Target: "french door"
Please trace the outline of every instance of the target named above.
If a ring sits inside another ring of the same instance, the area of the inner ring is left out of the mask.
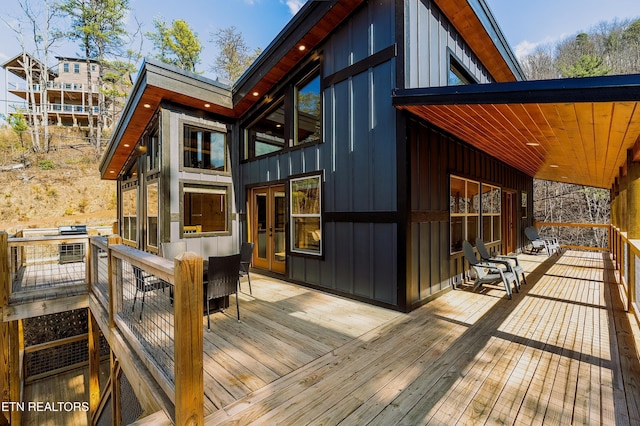
[[[286,228],[287,214],[285,190],[283,185],[251,189],[250,194],[250,212],[251,238],[254,243],[253,260],[253,266],[274,272],[284,274],[286,265]]]

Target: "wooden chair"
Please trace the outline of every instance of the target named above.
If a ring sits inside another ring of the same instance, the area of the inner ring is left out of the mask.
[[[497,266],[493,263],[482,262],[478,260],[469,241],[463,240],[463,247],[464,257],[474,270],[476,274],[473,289],[475,290],[483,284],[488,283],[502,282],[505,288],[508,298],[512,300],[512,292],[510,283],[517,281],[514,273],[509,271],[505,271]],[[517,284],[516,286],[516,291],[518,291]]]
[[[238,322],[240,322],[239,304],[238,295],[240,260],[240,254],[216,257],[209,257],[208,262],[208,273],[204,291],[207,314],[207,329],[210,330],[210,315],[209,306],[211,300],[235,294]]]
[[[534,226],[530,226],[525,228],[525,234],[532,244],[532,252],[538,253],[543,249],[545,249],[549,257],[554,250],[558,256],[560,254],[560,246],[557,238],[541,238]]]
[[[518,256],[507,256],[503,255],[491,256],[488,251],[482,239],[476,239],[476,247],[482,261],[505,265],[515,275],[516,279],[517,288],[520,289],[522,283],[526,284],[525,272],[519,262]],[[522,280],[520,280],[520,275],[522,276]]]
[[[252,291],[249,271],[253,253],[254,243],[248,242],[243,242],[241,246],[240,255],[240,265],[239,274],[240,278],[247,275],[250,292],[252,296]]]
[[[132,265],[133,269],[136,287],[132,309],[132,314],[134,311],[138,293],[142,292],[141,310],[140,311],[139,319],[141,322],[145,301],[145,297],[147,292],[155,291],[161,289],[162,289],[164,293],[164,288],[169,287],[170,289],[170,299],[173,304],[173,293],[170,283],[155,277],[154,275],[148,274],[138,266]]]

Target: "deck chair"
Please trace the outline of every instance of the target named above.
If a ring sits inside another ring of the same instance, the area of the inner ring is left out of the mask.
[[[515,275],[516,279],[517,288],[520,289],[522,284],[526,284],[525,272],[519,262],[518,256],[509,256],[503,255],[491,256],[488,251],[482,239],[476,239],[476,247],[482,261],[505,265]],[[522,276],[522,280],[520,280],[520,275]]]
[[[133,269],[136,287],[132,309],[132,314],[135,310],[135,306],[137,298],[139,292],[142,292],[141,308],[139,318],[140,322],[142,319],[142,314],[144,309],[146,293],[162,289],[164,293],[166,287],[170,287],[170,295],[171,303],[173,303],[173,292],[169,283],[154,276],[155,275],[148,274],[138,266],[132,265]]]
[[[541,238],[537,231],[535,227],[531,226],[525,228],[525,234],[532,244],[532,252],[538,253],[543,249],[545,249],[549,257],[553,251],[557,253],[556,254],[560,255],[560,246],[557,238]]]
[[[240,320],[238,290],[239,280],[240,258],[240,254],[216,257],[209,257],[208,262],[208,274],[204,292],[207,315],[207,330],[210,330],[210,316],[209,305],[211,300],[235,294],[238,323]]]
[[[254,243],[247,242],[243,242],[241,246],[240,255],[240,267],[239,274],[240,278],[246,275],[248,279],[248,283],[251,296],[252,295],[252,291],[249,271],[253,253]]]
[[[476,274],[473,289],[476,289],[485,283],[491,283],[502,282],[505,288],[508,298],[512,300],[511,282],[516,282],[516,278],[514,273],[509,271],[504,270],[498,267],[493,263],[479,261],[476,256],[472,246],[468,241],[464,240],[463,243],[463,249],[464,257],[474,270]]]
[[[184,253],[187,249],[186,245],[186,241],[176,241],[174,242],[167,242],[161,243],[162,256],[163,258],[172,260],[180,254]]]

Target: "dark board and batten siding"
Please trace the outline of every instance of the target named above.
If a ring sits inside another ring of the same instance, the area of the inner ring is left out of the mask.
[[[287,276],[295,281],[391,306],[397,306],[397,261],[398,229],[397,222],[396,112],[391,103],[391,94],[396,85],[394,35],[395,4],[394,0],[386,0],[364,5],[321,46],[323,86],[323,143],[275,154],[242,164],[242,180],[245,187],[286,180],[290,176],[322,170],[325,178],[323,192],[323,258],[289,255],[287,259]]]
[[[489,73],[440,10],[429,0],[405,0],[405,7],[405,84],[405,88],[444,86],[448,85],[449,55],[453,55],[473,78],[479,83],[486,83],[492,81]]]
[[[416,305],[451,287],[452,279],[464,270],[461,256],[450,255],[449,202],[449,179],[452,174],[490,184],[516,192],[518,203],[523,190],[531,197],[533,185],[532,178],[459,140],[436,129],[425,123],[407,118],[410,167],[409,173],[410,187],[411,220],[407,232],[409,250],[407,296],[409,305]],[[517,248],[521,248],[526,244],[526,240],[522,234],[526,219],[516,221],[518,228]],[[531,217],[532,209],[529,204],[527,217]]]

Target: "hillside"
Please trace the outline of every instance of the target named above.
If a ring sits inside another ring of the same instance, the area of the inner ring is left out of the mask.
[[[96,225],[111,225],[116,219],[116,189],[114,181],[101,181],[98,169],[99,160],[94,148],[86,143],[80,130],[74,129],[58,129],[52,139],[50,152],[45,154],[35,154],[31,150],[23,148],[14,132],[6,126],[0,129],[0,230],[4,230],[11,234],[19,229],[49,227],[77,224]],[[28,134],[24,139],[27,146]]]

